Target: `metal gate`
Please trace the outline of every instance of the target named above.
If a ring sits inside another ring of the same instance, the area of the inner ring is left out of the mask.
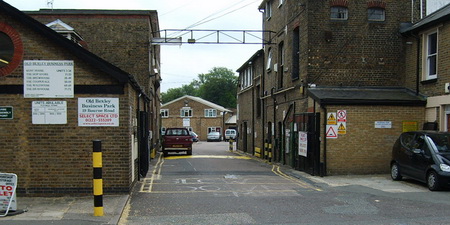
[[[150,152],[149,139],[149,125],[148,112],[142,111],[140,111],[139,114],[138,141],[139,139],[139,173],[141,177],[145,177],[149,169]]]
[[[298,170],[303,171],[312,175],[320,175],[320,113],[306,113],[302,113],[294,114],[289,124],[285,124],[285,126],[289,126],[291,131],[288,138],[290,139],[290,145],[286,147],[290,148],[289,155],[285,156],[288,162],[294,169]],[[307,135],[307,148],[306,157],[298,154],[299,148],[299,132],[305,132]]]

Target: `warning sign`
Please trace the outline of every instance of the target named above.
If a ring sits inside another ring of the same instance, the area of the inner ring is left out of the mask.
[[[337,134],[338,126],[336,125],[327,125],[326,128],[326,138],[329,139],[335,139],[339,136],[337,136],[338,132]]]
[[[337,125],[336,114],[337,113],[328,113],[327,116],[327,125]]]
[[[346,122],[338,122],[338,134],[346,134]]]
[[[337,122],[347,122],[347,114],[346,110],[338,110],[337,113]]]

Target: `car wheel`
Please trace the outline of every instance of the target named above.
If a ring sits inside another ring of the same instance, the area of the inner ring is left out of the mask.
[[[192,150],[188,150],[187,153],[187,155],[192,155]]]
[[[400,170],[397,163],[393,163],[391,166],[391,178],[394,180],[398,181],[402,179],[402,177],[400,173]]]
[[[168,157],[168,152],[163,150],[163,153],[164,157]]]
[[[434,171],[430,171],[427,176],[427,185],[429,189],[429,190],[434,191],[440,190],[440,185],[438,176],[436,172]]]

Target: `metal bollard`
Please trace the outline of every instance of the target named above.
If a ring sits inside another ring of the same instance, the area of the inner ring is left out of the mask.
[[[93,143],[93,183],[94,205],[94,216],[102,216],[104,215],[103,206],[103,189],[102,168],[102,152],[101,141],[99,140],[94,140]]]

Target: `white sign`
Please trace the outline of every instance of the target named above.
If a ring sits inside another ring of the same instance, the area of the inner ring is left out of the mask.
[[[24,98],[74,98],[74,62],[69,60],[65,61],[59,60],[50,61],[42,60],[24,60]]]
[[[305,132],[299,131],[299,141],[298,154],[301,156],[307,157],[307,142],[308,144],[307,132]]]
[[[119,126],[119,98],[78,98],[78,125],[81,126],[101,127],[106,126]]]
[[[183,127],[190,127],[190,118],[183,118]]]
[[[337,113],[337,122],[347,122],[347,114],[346,110],[338,110]]]
[[[390,121],[375,121],[375,128],[392,128],[392,122]]]
[[[67,124],[67,101],[32,101],[32,124]]]
[[[338,135],[337,137],[338,126],[336,125],[326,125],[326,138],[329,139],[337,139]]]
[[[17,182],[17,176],[16,174],[6,173],[0,173],[0,210],[1,212],[5,211],[4,215],[0,215],[1,216],[5,216],[8,214],[9,210],[17,210],[16,195],[15,190],[16,192]]]

